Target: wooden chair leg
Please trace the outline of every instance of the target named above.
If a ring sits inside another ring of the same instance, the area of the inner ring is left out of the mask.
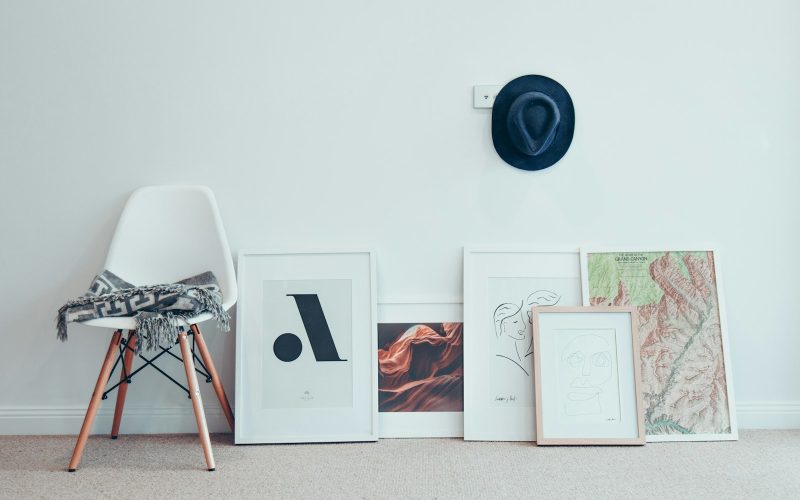
[[[178,338],[186,372],[186,376],[197,424],[199,436],[204,453],[207,465],[209,471],[215,471],[215,464],[207,425],[193,359],[186,332],[181,331]]]
[[[74,472],[78,466],[88,439],[89,434],[100,404],[103,392],[107,383],[120,342],[122,333],[121,330],[117,330],[113,335],[104,360],[82,425],[68,468],[69,472]]]
[[[235,431],[234,424],[234,416],[220,378],[217,372],[212,358],[199,328],[196,324],[192,324],[191,328],[195,336],[195,341],[202,360],[211,378],[212,385],[224,414],[233,433]]]
[[[128,387],[128,383],[125,378],[131,373],[132,364],[134,356],[134,352],[138,338],[134,330],[130,330],[127,343],[128,349],[126,346],[123,362],[124,369],[120,374],[120,383],[117,394],[116,401],[115,411],[113,419],[111,434],[111,439],[117,439],[118,435]]]

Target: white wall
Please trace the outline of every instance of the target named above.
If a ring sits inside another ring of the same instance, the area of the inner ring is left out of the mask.
[[[233,250],[274,246],[373,246],[379,253],[379,297],[459,297],[462,244],[613,245],[712,243],[720,248],[727,299],[735,390],[743,427],[800,425],[800,328],[797,321],[800,228],[800,4],[790,1],[556,2],[534,1],[421,1],[119,2],[51,1],[0,2],[0,200],[2,293],[0,307],[0,432],[76,432],[108,342],[106,333],[74,325],[68,344],[56,342],[53,318],[60,303],[83,292],[100,265],[125,198],[137,186],[160,183],[201,183],[216,191]],[[530,72],[551,76],[567,87],[575,103],[577,125],[571,151],[553,168],[537,173],[517,171],[500,161],[490,144],[490,111],[470,107],[473,84],[499,84]],[[132,385],[123,431],[193,430],[188,399],[152,372]],[[233,395],[234,336],[208,333],[229,393]],[[111,405],[107,402],[96,430],[106,432]],[[211,410],[212,429],[225,429],[218,409]]]

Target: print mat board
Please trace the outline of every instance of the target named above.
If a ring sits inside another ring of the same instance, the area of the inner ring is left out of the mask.
[[[636,309],[631,307],[534,307],[533,312],[535,367],[537,445],[645,445],[645,435],[641,394]]]
[[[378,337],[379,373],[379,436],[386,438],[463,437],[463,317],[461,301],[444,303],[381,302],[378,307]],[[398,408],[403,411],[391,411]]]
[[[579,250],[574,249],[495,248],[466,247],[464,251],[464,433],[465,440],[535,441],[535,415],[531,319],[531,306],[577,306],[581,304],[580,272]]]
[[[589,305],[635,306],[638,310],[640,321],[641,366],[647,441],[685,441],[736,440],[738,436],[725,312],[720,273],[718,252],[701,246],[690,246],[675,250],[655,249],[581,249],[584,304]]]
[[[238,259],[239,302],[237,308],[236,363],[236,406],[235,439],[236,444],[355,441],[375,441],[378,436],[377,400],[376,305],[375,257],[371,251],[353,251],[307,253],[286,251],[240,252]]]

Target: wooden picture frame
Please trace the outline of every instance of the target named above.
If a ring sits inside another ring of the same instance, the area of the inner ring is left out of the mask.
[[[375,254],[368,250],[345,250],[310,252],[287,250],[274,250],[261,252],[240,252],[238,258],[239,301],[237,311],[236,417],[235,444],[374,441],[378,439],[376,332],[377,315]]]
[[[507,441],[532,441],[536,440],[535,423],[535,404],[532,361],[532,338],[530,308],[532,304],[578,306],[582,303],[579,252],[577,248],[560,248],[503,246],[499,247],[464,247],[464,440]]]
[[[642,318],[649,318],[640,326],[640,338],[644,407],[648,442],[677,441],[717,441],[738,439],[738,429],[719,251],[709,244],[663,247],[581,248],[582,284],[584,305],[623,305],[636,307]]]
[[[632,307],[536,307],[532,309],[533,325],[536,408],[537,445],[645,445],[644,409],[642,404],[638,333],[638,313]]]

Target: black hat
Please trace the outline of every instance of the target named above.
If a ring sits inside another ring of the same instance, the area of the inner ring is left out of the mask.
[[[502,88],[495,99],[492,112],[492,137],[495,149],[503,160],[514,167],[525,170],[541,170],[554,164],[562,158],[570,146],[574,131],[575,119],[573,103],[566,89],[556,81],[544,76],[536,75],[528,75],[514,79]]]

